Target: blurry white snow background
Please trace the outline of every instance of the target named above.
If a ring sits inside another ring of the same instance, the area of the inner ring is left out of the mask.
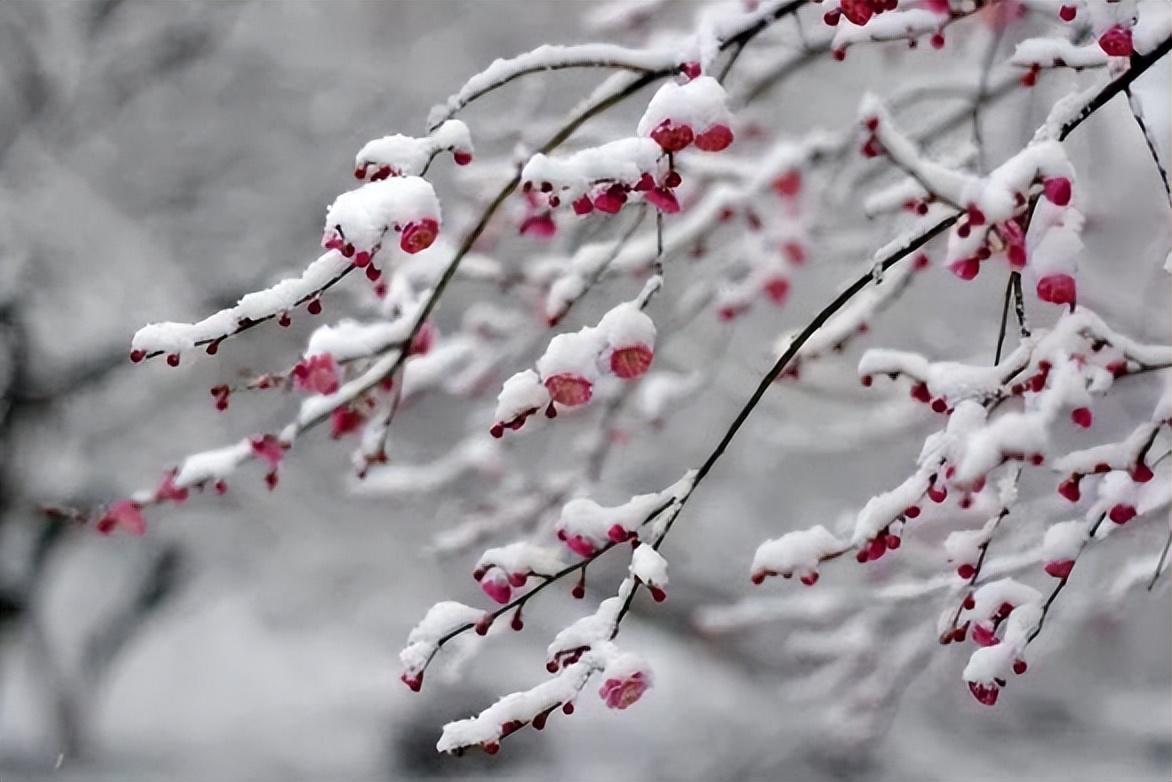
[[[400,684],[398,653],[410,629],[436,600],[484,601],[470,574],[475,551],[439,560],[427,552],[436,533],[455,523],[454,500],[443,493],[391,498],[349,494],[347,446],[318,437],[287,460],[277,492],[241,476],[227,496],[154,511],[145,538],[68,531],[28,579],[46,524],[32,504],[70,497],[98,502],[148,484],[183,454],[233,441],[244,425],[272,431],[285,417],[267,397],[233,397],[230,416],[215,412],[206,390],[246,367],[267,369],[297,351],[312,325],[302,315],[289,330],[259,329],[234,341],[222,360],[196,359],[177,370],[125,362],[130,335],[148,321],[198,318],[316,257],[323,206],[352,185],[352,156],[367,140],[394,132],[421,133],[429,109],[490,61],[547,42],[573,43],[598,37],[579,22],[593,4],[567,1],[223,2],[11,0],[0,6],[0,370],[9,418],[0,431],[0,580],[6,613],[0,617],[0,780],[363,780],[386,779],[1168,780],[1172,767],[1172,616],[1168,586],[1111,603],[1095,593],[1123,561],[1159,549],[1167,529],[1158,522],[1113,538],[1064,593],[1029,665],[993,710],[974,702],[959,677],[967,655],[936,647],[915,667],[901,699],[868,716],[869,670],[824,678],[787,646],[798,629],[781,619],[741,633],[717,633],[703,621],[743,598],[795,602],[815,595],[787,582],[751,587],[747,568],[757,543],[788,530],[833,521],[908,474],[929,421],[883,431],[881,399],[851,388],[842,402],[792,388],[767,399],[664,546],[672,567],[670,600],[631,615],[621,639],[653,664],[656,687],[621,713],[585,696],[573,717],[554,716],[544,733],[518,732],[497,755],[440,756],[434,749],[441,727],[541,678],[547,639],[611,591],[621,574],[613,565],[592,568],[586,602],[557,587],[527,609],[525,632],[499,637],[449,677],[436,667],[419,695]],[[1093,184],[1080,286],[1088,303],[1136,338],[1166,342],[1170,329],[1167,204],[1125,105],[1117,102],[1090,120],[1067,145],[1080,177]],[[811,273],[782,315],[760,307],[735,329],[726,350],[715,322],[671,348],[674,363],[718,362],[717,381],[680,409],[665,432],[637,431],[604,472],[609,504],[668,484],[703,457],[768,366],[771,339],[816,311],[850,269],[833,261]],[[823,58],[764,97],[780,133],[852,123],[861,94],[924,68],[960,68],[961,55],[893,46],[854,49],[842,65]],[[874,344],[991,361],[1004,278],[990,274],[965,284],[936,269],[941,278],[910,292],[878,325]],[[984,121],[991,157],[999,161],[1021,146],[1075,77],[1062,72],[998,105]],[[394,441],[405,460],[436,458],[465,435],[458,399],[425,399],[396,425]],[[1169,159],[1169,63],[1162,63],[1136,85],[1165,161]],[[1150,385],[1108,399],[1101,431],[1121,432],[1156,399]],[[547,73],[549,116],[558,116],[597,82],[597,73]],[[167,594],[143,619],[124,628],[111,619],[159,568]],[[848,564],[825,573],[816,590],[864,592],[875,583]],[[520,93],[514,85],[462,114],[466,122],[500,121]],[[95,628],[119,631],[107,669],[86,674]],[[880,678],[903,635],[876,633],[868,660]],[[483,289],[456,289],[439,312],[451,319]],[[611,118],[634,124],[650,91]],[[326,316],[345,307],[345,292],[325,297]],[[922,631],[941,607],[929,605],[914,619]],[[962,57],[977,62],[983,45],[972,40]],[[692,9],[678,1],[674,18],[686,25]]]

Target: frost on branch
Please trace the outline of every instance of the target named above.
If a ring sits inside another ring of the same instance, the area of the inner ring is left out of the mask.
[[[567,408],[579,407],[591,401],[596,383],[603,374],[626,380],[635,379],[646,373],[653,359],[656,331],[653,321],[640,309],[648,295],[659,286],[654,277],[645,293],[638,301],[619,304],[604,315],[596,326],[587,326],[576,332],[556,335],[550,342],[544,354],[537,360],[536,371],[524,370],[506,381],[498,398],[496,421],[491,430],[493,437],[501,437],[506,429],[519,429],[528,417],[543,407],[548,418],[556,417],[559,406]]]
[[[416,692],[422,687],[424,671],[436,653],[443,638],[465,626],[470,626],[482,616],[482,610],[453,601],[445,601],[433,605],[424,617],[409,634],[407,644],[400,654],[400,660],[404,669],[401,680]]]
[[[665,558],[654,548],[648,545],[640,545],[633,551],[629,569],[630,575],[639,582],[647,586],[656,602],[660,602],[666,598],[666,587],[668,583],[668,564]]]
[[[581,150],[568,156],[560,157],[537,154],[528,161],[522,171],[521,178],[526,191],[540,191],[551,208],[570,207],[576,214],[583,215],[596,210],[609,214],[619,212],[632,193],[639,195],[663,211],[674,212],[680,209],[671,190],[680,184],[680,176],[670,168],[667,157],[656,143],[650,139],[632,137]]]
[[[364,145],[355,158],[355,178],[376,181],[393,177],[422,176],[435,155],[441,151],[450,151],[457,165],[466,165],[471,162],[473,151],[470,133],[466,125],[458,120],[447,120],[426,137],[418,138],[397,134],[373,140]]]
[[[869,137],[862,150],[866,156],[887,155],[893,163],[918,182],[930,199],[938,200],[964,212],[950,233],[945,264],[959,277],[969,281],[979,274],[982,263],[995,257],[1004,258],[1011,269],[1029,268],[1037,279],[1037,296],[1048,303],[1073,305],[1076,300],[1075,257],[1081,249],[1082,215],[1073,207],[1073,170],[1059,141],[1039,137],[984,178],[953,169],[927,159],[895,124],[886,108],[879,99],[869,94],[860,105],[860,117]]]
[[[267,289],[247,294],[234,306],[220,311],[200,321],[192,323],[169,322],[149,324],[136,331],[131,343],[131,359],[137,360],[156,355],[167,354],[170,365],[178,365],[180,356],[198,346],[206,346],[209,353],[215,353],[221,341],[242,328],[290,312],[304,302],[316,303],[315,297],[352,268],[352,263],[339,252],[331,251],[321,256],[306,268],[299,277],[286,279]],[[315,308],[320,311],[320,304]]]
[[[353,261],[355,266],[363,267],[373,262],[388,231],[399,235],[394,241],[403,252],[413,254],[429,247],[438,235],[440,223],[440,207],[431,184],[419,177],[405,176],[370,183],[338,196],[328,209],[322,243],[325,248],[338,250]]]
[[[780,575],[788,579],[796,573],[803,583],[812,584],[818,579],[818,566],[821,561],[839,552],[844,548],[844,544],[820,524],[808,529],[789,532],[777,539],[766,541],[757,548],[751,567],[751,577],[754,583],[761,583],[766,577]]]
[[[603,680],[599,695],[609,708],[625,709],[638,700],[651,684],[651,671],[637,655],[620,652],[613,643],[604,642],[587,651],[548,680],[528,690],[506,695],[476,716],[446,724],[437,745],[439,752],[460,752],[469,747],[479,746],[490,754],[498,753],[503,738],[530,724],[537,730],[542,730],[553,711],[560,707],[565,714],[573,714],[576,698],[594,674],[600,673]]]
[[[586,497],[571,499],[562,509],[556,529],[557,536],[573,552],[584,557],[590,556],[609,542],[619,543],[639,537],[639,527],[674,495],[673,489],[664,492],[636,495],[620,506],[606,507]]]

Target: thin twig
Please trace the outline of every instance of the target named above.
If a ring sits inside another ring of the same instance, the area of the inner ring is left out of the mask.
[[[1168,171],[1162,163],[1149,129],[1143,117],[1142,107],[1135,95],[1128,87],[1125,92],[1127,96],[1130,110],[1144,138],[1146,145],[1156,167],[1170,206],[1172,208],[1172,185],[1170,185]]]

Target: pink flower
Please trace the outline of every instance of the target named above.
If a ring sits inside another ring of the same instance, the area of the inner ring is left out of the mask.
[[[363,415],[349,406],[343,406],[333,410],[330,417],[331,423],[331,437],[336,440],[357,430],[365,420]]]
[[[949,268],[955,275],[964,280],[972,280],[979,274],[980,268],[980,263],[978,258],[974,257],[967,258],[955,261],[949,264]]]
[[[555,235],[556,231],[556,225],[550,214],[547,212],[542,214],[530,216],[525,219],[520,226],[519,233],[523,235],[531,234],[539,238],[549,238]]]
[[[1077,285],[1075,280],[1071,275],[1058,273],[1045,276],[1037,281],[1036,292],[1039,299],[1056,304],[1074,304],[1077,296]]]
[[[976,623],[972,629],[972,640],[978,645],[984,647],[996,645],[1001,642],[995,634],[993,628],[983,623]]]
[[[258,437],[253,437],[251,441],[253,455],[268,464],[268,468],[275,472],[280,467],[282,458],[285,458],[285,449],[275,435],[266,435]]]
[[[652,362],[654,352],[646,345],[640,344],[619,348],[613,351],[610,358],[611,371],[621,379],[631,379],[636,378],[646,373]]]
[[[716,124],[695,137],[695,144],[698,149],[710,152],[719,152],[730,146],[734,139],[734,134],[730,128],[722,124]]]
[[[106,511],[98,520],[96,524],[97,530],[103,534],[111,534],[116,528],[122,528],[131,534],[140,536],[145,533],[146,523],[138,504],[128,499],[122,499],[112,503],[107,507]]]
[[[1046,198],[1058,206],[1065,206],[1069,204],[1072,196],[1072,186],[1070,180],[1065,177],[1053,177],[1045,180],[1043,184],[1043,192]]]
[[[1132,31],[1128,28],[1119,25],[1115,25],[1104,32],[1098,39],[1099,44],[1103,51],[1110,56],[1130,56],[1133,52]]]
[[[1047,574],[1055,578],[1062,579],[1068,578],[1076,562],[1072,559],[1063,559],[1061,560],[1052,560],[1045,563],[1044,569]]]
[[[592,383],[587,379],[578,375],[567,373],[561,373],[547,378],[544,383],[551,396],[552,400],[568,407],[578,406],[589,402],[592,396]]]
[[[567,537],[565,542],[568,547],[577,554],[583,557],[590,557],[595,553],[596,548],[593,542],[589,539],[581,535],[575,534]]]
[[[677,152],[685,148],[693,142],[694,135],[691,127],[687,125],[675,126],[669,119],[664,121],[651,132],[651,138],[658,143],[663,150],[669,152]]]
[[[504,604],[508,602],[511,596],[511,587],[507,576],[497,568],[491,568],[479,581],[482,590],[497,603]]]
[[[991,706],[995,705],[999,694],[999,687],[995,684],[985,684],[978,682],[969,682],[969,687],[970,691],[975,698],[984,705]]]
[[[874,9],[871,0],[840,0],[840,5],[841,13],[854,24],[858,26],[862,26],[866,24],[874,13]]]
[[[171,469],[165,473],[163,478],[159,486],[156,490],[156,500],[160,502],[167,501],[171,501],[177,503],[181,503],[187,499],[189,493],[187,488],[175,486],[174,479],[177,473],[176,469]]]
[[[770,300],[779,305],[784,303],[788,295],[790,286],[788,280],[783,277],[771,277],[763,284],[763,289]]]
[[[439,226],[437,221],[429,217],[418,222],[413,222],[404,227],[401,235],[400,244],[401,249],[410,254],[417,253],[431,246],[439,232]]]
[[[653,205],[662,212],[669,214],[679,213],[680,209],[679,203],[672,191],[666,188],[655,188],[646,192],[644,196],[645,200]]]
[[[1120,503],[1113,506],[1110,510],[1108,515],[1111,521],[1118,525],[1124,525],[1137,515],[1136,508],[1130,504]]]
[[[337,368],[334,360],[330,354],[326,353],[312,356],[302,360],[293,368],[292,373],[295,387],[300,390],[318,394],[331,394],[337,391],[339,387]]]
[[[1091,409],[1087,407],[1078,407],[1071,411],[1071,421],[1081,428],[1091,428],[1093,421],[1093,413]]]
[[[800,192],[802,184],[802,174],[800,169],[790,169],[775,179],[772,184],[774,190],[780,195],[786,197],[796,197]]]
[[[624,679],[610,678],[605,681],[599,691],[600,696],[609,708],[616,709],[625,709],[637,701],[650,686],[650,679],[641,671],[637,671]]]
[[[616,184],[609,187],[594,199],[594,207],[600,211],[609,214],[613,214],[618,212],[628,199],[626,192],[621,185]],[[574,210],[577,211],[577,205]]]

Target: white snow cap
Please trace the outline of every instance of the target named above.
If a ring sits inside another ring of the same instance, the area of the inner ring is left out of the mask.
[[[526,413],[540,409],[549,403],[549,393],[536,372],[530,369],[515,374],[505,381],[498,396],[495,419],[500,422],[509,422]]]
[[[325,232],[333,231],[340,227],[345,240],[361,250],[369,250],[380,243],[383,237],[389,230],[427,219],[440,222],[440,205],[431,184],[420,177],[409,176],[368,183],[358,188],[339,195],[326,211]]]
[[[651,318],[632,302],[625,302],[616,306],[606,313],[596,327],[611,348],[618,348],[636,345],[654,346],[656,335],[656,328]]]
[[[633,551],[629,569],[630,574],[649,586],[664,589],[668,583],[668,564],[665,558],[650,545],[640,545]]]
[[[718,124],[731,126],[731,116],[727,107],[727,94],[717,79],[707,76],[700,76],[685,83],[667,82],[658,90],[649,103],[637,126],[637,135],[645,137],[667,120],[675,127],[685,125],[689,126],[698,134]]]
[[[366,143],[357,154],[355,160],[356,175],[361,172],[363,178],[378,176],[383,173],[387,176],[421,176],[436,153],[442,150],[451,150],[454,154],[471,155],[473,151],[470,133],[466,125],[458,120],[447,120],[428,136],[418,138],[397,134],[372,140]]]
[[[779,538],[766,541],[758,547],[754,556],[751,568],[752,574],[791,574],[796,572],[800,575],[806,575],[817,571],[820,561],[825,557],[842,549],[845,543],[840,541],[822,525],[817,525],[808,529],[789,532]]]

